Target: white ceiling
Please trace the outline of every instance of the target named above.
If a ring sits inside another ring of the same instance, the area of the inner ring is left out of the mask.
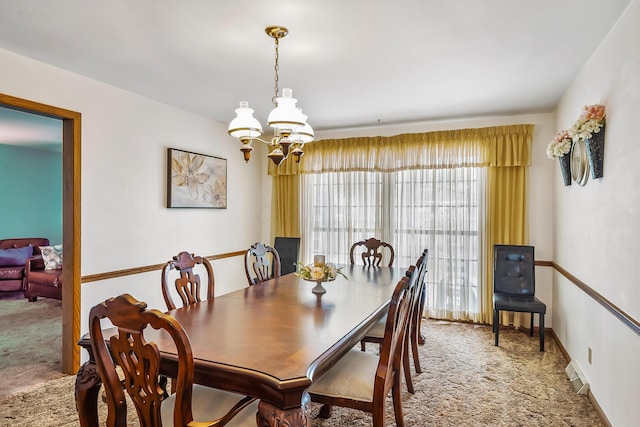
[[[231,121],[239,101],[247,100],[263,125],[272,106],[274,69],[274,41],[263,32],[267,25],[284,25],[290,34],[280,42],[280,87],[290,87],[315,130],[500,114],[544,112],[553,110],[563,94],[631,0],[276,0],[265,1],[159,0],[1,0],[0,5],[0,47],[225,123]]]

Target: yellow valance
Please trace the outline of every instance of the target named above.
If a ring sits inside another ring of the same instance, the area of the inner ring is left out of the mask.
[[[297,166],[290,158],[277,168],[269,166],[269,175],[293,175],[299,173],[315,173],[345,171],[379,171],[388,172],[411,169],[466,167],[479,167],[526,166],[530,164],[530,159],[533,125],[511,125],[493,127],[395,135],[390,137],[365,137],[321,140],[304,145],[305,154]]]

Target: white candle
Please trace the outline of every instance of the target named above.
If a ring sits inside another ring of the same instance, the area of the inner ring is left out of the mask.
[[[325,265],[325,256],[323,255],[315,255],[314,258],[314,266],[317,267],[324,267]]]

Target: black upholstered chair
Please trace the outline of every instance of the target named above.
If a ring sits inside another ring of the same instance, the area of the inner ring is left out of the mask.
[[[285,275],[296,271],[296,263],[299,259],[300,237],[275,237],[274,243],[274,247],[279,254],[281,267],[281,275]]]
[[[544,319],[546,312],[546,305],[535,297],[535,282],[534,247],[518,245],[494,245],[494,264],[493,297],[494,306],[493,321],[493,329],[495,336],[495,345],[498,346],[500,315],[500,311],[526,312],[531,314],[530,336],[533,336],[534,313],[539,314],[539,325],[540,351],[544,351]]]

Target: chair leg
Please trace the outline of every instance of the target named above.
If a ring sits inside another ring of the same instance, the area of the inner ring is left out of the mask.
[[[412,334],[411,338],[411,342],[413,357],[414,365],[416,373],[422,373],[422,370],[419,358],[418,343],[418,335],[420,331],[416,327],[416,331]],[[419,319],[418,321],[418,326],[419,324]]]
[[[425,336],[421,333],[421,323],[423,315],[425,301],[426,295],[426,288],[423,284],[422,290],[419,307],[418,323],[417,328],[417,335],[418,333],[417,340],[418,344],[422,346],[425,344],[426,340]]]
[[[361,351],[364,352],[366,351],[366,345],[364,340],[361,340],[360,345],[361,343]]]
[[[545,314],[541,313],[539,313],[539,326],[540,346],[540,351],[544,351],[544,338],[545,334],[544,329],[544,320]],[[533,318],[533,313],[532,316]]]
[[[415,395],[415,391],[412,380],[409,359],[409,340],[405,338],[404,342],[403,357],[403,367],[407,388],[408,392]]]
[[[323,404],[320,409],[318,415],[319,418],[323,419],[327,419],[331,417],[332,411],[332,405],[324,404]]]
[[[499,336],[499,317],[500,311],[496,309],[494,309],[493,322],[493,328],[495,336],[495,346],[498,346]]]
[[[397,427],[404,427],[404,423],[402,407],[402,398],[401,394],[399,381],[394,381],[395,383],[392,388],[392,394],[394,409],[394,414]],[[374,418],[373,422],[374,426],[384,426],[384,405],[382,405],[382,413],[379,419]]]
[[[410,340],[411,349],[416,373],[422,373],[422,369],[420,364],[418,348],[418,342],[420,331],[420,322],[421,314],[419,304],[417,304],[414,312],[411,319],[409,340]]]
[[[530,337],[533,337],[534,333],[533,334],[534,326],[534,313],[530,313]]]

